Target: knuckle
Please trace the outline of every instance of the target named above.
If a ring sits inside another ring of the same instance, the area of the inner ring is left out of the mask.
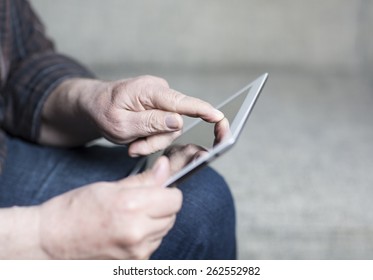
[[[107,118],[107,122],[103,126],[103,128],[104,136],[115,142],[120,143],[122,142],[125,143],[127,142],[125,138],[123,137],[124,133],[121,123],[117,118],[116,116],[109,113],[106,117]]]
[[[171,90],[171,94],[169,96],[170,100],[170,104],[173,104],[174,109],[177,113],[178,111],[178,109],[183,102],[186,96],[180,93],[173,90]]]
[[[142,121],[144,131],[149,135],[157,131],[158,127],[158,121],[155,112],[152,110],[151,110],[146,114],[144,116],[143,123]]]
[[[134,136],[136,129],[134,122],[135,121],[131,121],[130,116],[122,116],[126,113],[118,110],[112,103],[106,107],[100,122],[99,125],[104,137],[105,137],[114,142],[120,144],[125,144],[129,143]]]
[[[108,123],[111,124],[110,127],[117,127],[117,126],[120,122],[120,120],[118,115],[115,111],[113,107],[113,104],[109,104],[106,108],[104,112],[104,116]]]
[[[126,235],[125,237],[127,246],[129,246],[133,248],[133,253],[137,252],[138,251],[134,248],[138,247],[139,243],[140,245],[144,239],[144,235],[142,231],[138,226],[134,225],[126,230]]]
[[[164,87],[169,88],[169,85],[167,81],[163,78],[157,77],[157,82]]]
[[[163,78],[155,76],[149,75],[145,75],[140,77],[142,81],[147,82],[145,83],[157,84],[161,86],[166,87],[168,88],[169,86],[168,82]]]
[[[164,131],[165,128],[163,119],[157,114],[155,110],[149,110],[144,114],[140,123],[141,126],[141,130],[147,135],[151,135],[159,133]]]
[[[186,146],[185,144],[184,151],[185,153],[189,155],[192,155],[199,150],[197,146],[194,144],[187,144]]]
[[[126,192],[124,195],[124,193],[120,196],[119,197],[117,202],[122,210],[123,211],[127,213],[131,213],[136,212],[140,209],[142,208],[142,206],[141,199],[136,195],[134,195],[131,193]]]
[[[126,88],[126,81],[118,81],[113,84],[112,83],[111,94],[111,103],[114,104],[115,104],[119,97],[122,95]]]

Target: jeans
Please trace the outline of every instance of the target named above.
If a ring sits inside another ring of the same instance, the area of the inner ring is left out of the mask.
[[[96,146],[67,149],[41,146],[8,136],[7,141],[7,155],[0,180],[0,207],[37,205],[53,197],[78,187],[98,181],[111,181],[123,178],[129,175],[137,160],[129,157],[125,147],[108,147]],[[232,196],[223,178],[211,168],[206,167],[194,174],[178,186],[183,191],[183,205],[178,215],[174,226],[164,238],[160,246],[152,255],[151,259],[236,259],[235,220],[235,212]]]

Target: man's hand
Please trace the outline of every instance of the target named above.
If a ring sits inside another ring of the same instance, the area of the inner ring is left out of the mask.
[[[49,258],[65,259],[145,259],[149,258],[153,251],[158,248],[163,238],[172,227],[175,221],[176,214],[181,207],[182,197],[180,190],[173,188],[160,188],[170,175],[170,167],[167,159],[162,156],[151,171],[111,183],[105,182],[95,183],[67,193],[51,200],[42,205],[40,211],[40,237],[42,248]]]
[[[163,79],[151,76],[143,76],[135,78],[110,82],[85,79],[74,79],[64,82],[47,100],[43,110],[43,123],[40,142],[59,145],[80,143],[80,140],[89,140],[100,135],[117,144],[129,144],[129,154],[133,156],[146,155],[168,146],[181,132],[183,125],[182,115],[201,118],[206,121],[215,123],[221,120],[224,116],[221,112],[215,109],[209,104],[199,99],[187,96],[169,88],[167,82]]]
[[[180,115],[185,115],[193,117],[199,117],[209,122],[218,122],[223,118],[223,114],[215,109],[209,104],[199,99],[187,96],[169,88],[168,83],[163,79],[150,76],[141,76],[141,77],[120,81],[105,83],[97,88],[93,97],[86,98],[88,95],[83,96],[81,104],[82,108],[86,108],[88,113],[97,125],[104,136],[109,140],[118,144],[126,144],[131,143],[129,147],[129,152],[131,156],[146,155],[165,147],[175,138],[179,135],[183,126],[183,120]]]

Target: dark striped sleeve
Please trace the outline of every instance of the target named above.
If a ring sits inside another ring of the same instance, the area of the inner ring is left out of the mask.
[[[9,74],[5,85],[3,89],[5,112],[3,122],[3,127],[10,133],[32,141],[36,141],[38,137],[40,128],[42,107],[46,99],[60,83],[67,79],[75,77],[92,77],[93,75],[82,66],[71,58],[55,53],[52,42],[45,37],[43,26],[35,15],[26,1],[19,0],[11,1],[12,5],[11,13],[12,23],[12,56]]]

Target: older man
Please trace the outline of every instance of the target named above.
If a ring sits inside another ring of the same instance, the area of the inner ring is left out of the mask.
[[[92,74],[74,60],[56,53],[50,40],[45,37],[42,25],[33,12],[28,2],[23,0],[0,0],[0,119],[1,123],[0,146],[0,258],[8,258],[129,259],[217,259],[235,258],[235,218],[232,197],[223,179],[210,168],[204,169],[176,188],[160,188],[170,175],[170,161],[164,157],[160,158],[152,169],[135,176],[128,176],[139,158],[166,146],[179,135],[183,125],[181,115],[195,116],[216,124],[225,116],[204,101],[184,95],[170,88],[165,80],[156,77],[146,76],[111,82],[94,79]],[[94,146],[84,147],[85,143],[101,136],[123,146],[114,148]]]

